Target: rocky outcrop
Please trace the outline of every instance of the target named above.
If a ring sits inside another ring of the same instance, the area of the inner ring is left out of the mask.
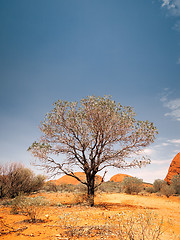
[[[171,183],[171,180],[174,175],[180,174],[180,153],[178,153],[174,158],[171,163],[168,171],[167,175],[164,180],[169,184]]]
[[[123,182],[124,178],[128,177],[132,177],[132,176],[125,174],[118,174],[114,175],[113,177],[111,177],[110,181],[115,182],[121,182],[119,183]],[[148,187],[152,187],[152,184],[148,183],[143,183],[143,185],[144,189]]]
[[[111,177],[110,181],[117,182],[122,182],[125,177],[132,177],[132,176],[125,174],[119,174],[121,173],[117,174]]]
[[[57,185],[63,184],[67,184],[78,185],[80,182],[76,179],[75,178],[70,176],[65,175],[60,178],[56,180],[53,180],[53,182]],[[83,181],[87,180],[86,179],[85,173],[81,172],[75,172],[74,174],[78,177]],[[98,175],[97,174],[95,180],[97,184],[101,182],[102,181],[102,177]]]

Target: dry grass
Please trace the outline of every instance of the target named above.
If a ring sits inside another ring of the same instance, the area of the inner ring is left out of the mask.
[[[103,194],[96,197],[95,202],[95,207],[91,208],[84,205],[76,205],[85,198],[71,193],[42,193],[35,196],[42,196],[51,203],[47,206],[41,206],[41,222],[27,222],[28,216],[11,214],[11,206],[5,206],[1,205],[0,212],[0,231],[1,235],[0,238],[6,240],[31,240],[29,239],[40,240],[46,239],[50,240],[75,239],[125,239],[138,240],[143,238],[151,240],[160,239],[164,240],[177,239],[180,234],[180,206],[178,197],[169,197],[171,198],[152,196],[143,196],[120,194]]]

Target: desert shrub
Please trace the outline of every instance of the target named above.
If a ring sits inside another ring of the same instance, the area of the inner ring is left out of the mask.
[[[23,196],[24,195],[19,195],[12,200],[11,205],[11,213],[14,214],[22,214],[29,217],[29,221],[34,222],[36,222],[38,218],[39,214],[42,210],[42,206],[44,206],[48,204],[47,202],[42,199],[42,197],[36,197],[32,198]]]
[[[45,179],[45,177],[41,175],[35,176],[33,172],[29,169],[28,168],[24,168],[21,164],[13,163],[6,166],[1,166],[0,169],[0,192],[0,197],[8,197],[13,198],[17,196],[21,193],[30,193],[39,190],[43,186]]]
[[[163,185],[167,183],[165,181],[160,179],[156,179],[153,184],[153,189],[154,187],[155,192],[160,192]]]
[[[75,193],[73,196],[73,203],[76,204],[87,204],[88,198],[88,197],[87,193]]]
[[[58,190],[58,191],[63,192],[74,192],[75,188],[75,186],[71,184],[61,184],[57,186]]]
[[[77,192],[82,194],[86,194],[87,192],[87,186],[81,183],[79,183],[79,184],[74,186],[74,192]]]
[[[31,184],[30,192],[35,192],[43,188],[43,185],[44,187],[46,177],[43,175],[39,174],[39,175],[33,177]]]
[[[146,192],[151,193],[155,193],[155,191],[154,187],[147,187],[145,190]]]
[[[169,198],[169,196],[173,195],[174,193],[175,195],[175,190],[172,186],[167,184],[163,184],[160,192],[164,195]]]
[[[58,187],[57,186],[54,182],[49,181],[45,183],[43,189],[44,190],[48,192],[57,192],[58,191]]]
[[[84,213],[83,220],[78,213],[62,213],[59,217],[59,221],[61,228],[65,231],[60,232],[60,236],[67,237],[67,239],[82,238],[84,239],[96,236],[96,239],[110,239],[133,240],[138,240],[142,239],[147,240],[164,240],[164,232],[167,228],[168,223],[164,224],[163,219],[159,218],[155,213],[146,211],[146,212],[133,213],[132,211],[127,211],[126,213],[124,212],[109,215],[108,213],[100,213],[94,214]],[[94,224],[89,224],[89,220],[93,223]],[[169,222],[169,228],[171,225]]]
[[[0,167],[0,198],[2,198],[6,196],[7,196],[8,192],[8,184],[7,169],[5,167],[1,166]]]
[[[43,188],[43,190],[47,191],[50,192],[48,191],[55,192],[66,192],[70,193],[71,192],[75,192],[86,193],[87,191],[87,186],[83,184],[79,183],[81,184],[76,185],[68,184],[63,184],[57,185],[53,182],[49,181],[47,182],[46,182]]]
[[[122,183],[122,188],[124,192],[130,194],[135,193],[139,193],[143,188],[143,180],[141,179],[139,179],[135,177],[128,177],[124,178],[124,179]]]
[[[174,176],[173,177],[171,180],[171,185],[174,189],[176,194],[180,194],[180,174],[178,174]]]
[[[117,182],[109,181],[108,182],[104,182],[98,187],[98,191],[103,192],[108,192],[112,193],[112,192],[116,193],[121,192],[121,183]]]

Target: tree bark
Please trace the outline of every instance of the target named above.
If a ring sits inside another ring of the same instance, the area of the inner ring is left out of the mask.
[[[87,185],[88,189],[88,202],[91,207],[94,206],[94,195],[95,181],[95,175],[93,174],[89,174],[89,176],[87,176],[87,180],[88,186]]]

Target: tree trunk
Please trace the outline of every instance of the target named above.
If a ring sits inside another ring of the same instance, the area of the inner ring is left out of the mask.
[[[94,206],[94,194],[95,180],[95,176],[93,173],[91,176],[91,174],[87,177],[88,189],[88,202],[91,207]]]

